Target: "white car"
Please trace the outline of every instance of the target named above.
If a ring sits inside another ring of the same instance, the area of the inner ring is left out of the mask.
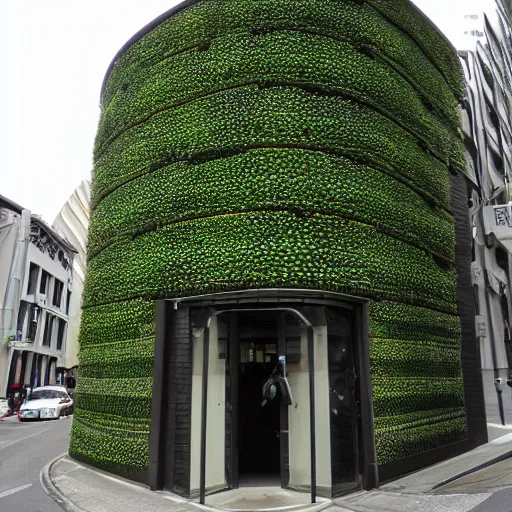
[[[21,405],[20,410],[19,420],[23,421],[31,419],[57,419],[62,416],[67,416],[73,412],[73,401],[68,394],[65,387],[56,385],[54,386],[45,386],[34,388],[28,399]]]

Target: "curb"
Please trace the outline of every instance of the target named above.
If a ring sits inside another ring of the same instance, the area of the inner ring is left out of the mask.
[[[52,498],[56,502],[67,512],[86,512],[74,504],[63,495],[53,482],[50,476],[50,470],[53,464],[67,455],[67,453],[63,453],[45,465],[40,472],[40,482],[46,494]]]
[[[462,472],[439,483],[432,487],[427,493],[430,493],[443,486],[451,483],[459,479],[483,469],[484,469],[502,461],[512,457],[512,449],[511,451],[496,457],[479,465],[467,470]]]

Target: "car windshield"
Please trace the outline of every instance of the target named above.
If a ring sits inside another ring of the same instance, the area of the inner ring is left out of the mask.
[[[46,399],[53,398],[66,398],[67,396],[65,391],[54,390],[50,389],[41,389],[33,392],[28,400]]]

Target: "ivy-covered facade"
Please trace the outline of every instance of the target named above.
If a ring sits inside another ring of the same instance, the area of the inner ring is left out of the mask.
[[[141,31],[115,56],[102,90],[102,113],[95,145],[87,268],[80,339],[80,369],[70,451],[76,459],[147,482],[151,472],[150,447],[155,410],[154,383],[156,301],[227,293],[266,289],[295,290],[295,299],[305,290],[331,293],[345,303],[366,304],[368,336],[360,334],[355,343],[368,343],[371,389],[373,418],[372,440],[381,477],[423,465],[484,442],[485,416],[480,407],[479,364],[468,292],[470,239],[466,232],[467,204],[466,166],[458,106],[465,94],[458,54],[433,26],[408,0],[206,0],[183,2]],[[193,368],[191,348],[182,363]],[[178,489],[185,495],[193,493],[192,484]],[[474,399],[468,411],[468,387]]]

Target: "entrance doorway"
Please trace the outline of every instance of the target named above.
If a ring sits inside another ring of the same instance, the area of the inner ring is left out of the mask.
[[[239,472],[241,485],[269,485],[270,481],[274,485],[280,485],[280,403],[269,402],[262,407],[262,385],[271,373],[277,361],[276,357],[272,362],[240,363],[239,388],[239,430],[240,434],[239,451]]]
[[[264,401],[263,388],[278,364],[278,355],[286,355],[286,339],[283,325],[284,315],[274,311],[227,313],[218,316],[218,323],[225,323],[228,327],[227,343],[226,386],[226,471],[229,488],[236,488],[243,486],[285,486],[288,479],[288,406],[282,402],[281,389],[275,386],[276,395],[274,399]]]
[[[278,319],[275,312],[263,312],[259,313],[238,313],[239,332],[238,397],[234,396],[231,400],[238,399],[238,419],[233,418],[238,424],[239,435],[238,456],[239,486],[281,485],[280,477],[281,473],[281,431],[282,407],[287,414],[286,405],[281,405],[280,396],[263,403],[262,391],[265,383],[269,378],[278,363]],[[238,341],[231,339],[234,344]]]
[[[344,304],[340,307],[324,298],[293,301],[296,291],[290,290],[290,302],[270,296],[268,301],[233,300],[203,299],[186,303],[159,302],[152,413],[158,418],[152,424],[150,449],[154,462],[149,471],[151,489],[166,488],[184,496],[198,496],[203,504],[206,494],[247,486],[268,485],[309,493],[313,503],[316,496],[332,497],[362,487],[371,489],[375,467],[371,407],[371,384],[368,373],[368,353],[358,337],[365,340],[365,309]],[[264,384],[271,374],[280,356],[285,356],[292,405],[283,405],[277,401],[262,407]]]

